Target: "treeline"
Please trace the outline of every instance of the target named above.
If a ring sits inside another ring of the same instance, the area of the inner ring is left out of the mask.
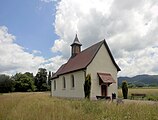
[[[130,77],[119,77],[118,80],[118,86],[120,86],[121,88],[122,81],[126,80],[128,83],[129,88],[142,87],[158,87],[158,75],[136,75],[138,76]]]
[[[28,72],[24,73],[16,73],[15,75],[11,76],[6,75],[4,74],[0,74],[0,93],[17,92],[25,92],[42,91],[49,91],[51,86],[51,79],[53,72],[52,74],[50,70],[48,74],[47,71],[45,68],[39,68],[37,73],[34,77],[33,73]]]

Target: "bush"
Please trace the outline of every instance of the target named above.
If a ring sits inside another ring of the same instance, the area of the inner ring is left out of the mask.
[[[122,91],[124,99],[127,99],[128,93],[128,88],[127,81],[123,81],[122,84]]]
[[[90,99],[90,95],[91,87],[91,75],[89,73],[86,77],[85,83],[84,84],[84,88],[85,98],[86,98]]]
[[[158,96],[153,95],[149,95],[148,97],[147,95],[147,100],[152,101],[158,101]]]

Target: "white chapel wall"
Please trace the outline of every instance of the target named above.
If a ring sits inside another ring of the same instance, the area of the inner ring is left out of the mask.
[[[107,95],[110,96],[111,96],[113,92],[115,92],[117,96],[117,70],[112,61],[108,53],[108,52],[105,47],[103,43],[103,45],[101,47],[93,60],[87,68],[87,74],[90,73],[91,73],[92,82],[91,95],[92,99],[94,99],[97,97],[95,96],[100,96],[101,94],[101,86],[99,84],[99,79],[97,73],[97,72],[110,73],[116,82],[116,83],[111,84],[108,88],[108,92]]]
[[[76,71],[78,72],[69,73],[64,75],[59,76],[59,78],[57,78],[52,81],[51,88],[52,92],[52,96],[63,97],[81,98],[84,98],[84,85],[83,87],[85,79],[85,74],[83,70],[80,71]],[[71,75],[74,75],[74,84],[75,84],[74,88],[72,88],[71,77]],[[66,88],[63,88],[63,77],[65,77],[66,84]],[[54,90],[54,80],[56,80],[56,90]]]

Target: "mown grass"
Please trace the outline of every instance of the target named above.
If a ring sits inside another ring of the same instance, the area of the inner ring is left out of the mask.
[[[101,101],[93,101],[81,100],[61,99],[53,97],[50,97],[48,93],[13,93],[11,94],[6,94],[0,95],[0,120],[139,120],[158,120],[157,113],[158,115],[158,104],[146,104],[132,103],[121,104],[117,105],[116,103]]]
[[[158,101],[158,88],[129,88],[128,91],[128,96],[129,100],[131,97],[131,93],[141,93],[146,94],[146,97],[143,99],[146,100]],[[119,89],[118,92],[118,96],[119,98],[123,98],[122,91],[122,89]],[[141,98],[139,97],[137,98],[135,99],[137,99]]]

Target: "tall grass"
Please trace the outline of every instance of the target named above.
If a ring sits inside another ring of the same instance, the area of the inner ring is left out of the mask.
[[[24,94],[14,93],[12,94],[0,95],[0,120],[139,120],[157,120],[158,108],[158,104],[151,105],[147,104],[141,104],[137,103],[131,104],[121,104],[117,105],[116,103],[101,101],[76,100],[65,99],[61,99],[53,97],[50,97],[49,94],[45,93],[26,93]]]

